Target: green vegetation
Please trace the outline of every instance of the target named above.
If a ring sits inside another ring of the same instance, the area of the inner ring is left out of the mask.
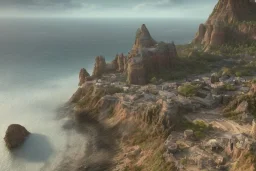
[[[254,80],[253,78],[251,82],[255,84],[256,82],[256,78],[254,78]]]
[[[186,83],[178,87],[178,93],[184,96],[189,97],[194,96],[196,93],[199,87],[199,85],[196,85],[195,83],[195,85],[191,83]]]
[[[212,53],[216,55],[223,55],[228,57],[232,57],[237,56],[248,54],[249,55],[255,55],[256,51],[256,42],[254,41],[247,40],[247,41],[237,43],[237,42],[226,44],[221,46],[213,47],[211,49]]]
[[[154,77],[152,79],[151,77],[150,83],[155,84],[157,83],[157,79],[158,78]]]
[[[157,133],[157,132],[154,126],[148,125],[144,125],[140,123],[137,124],[139,124],[131,135],[131,136],[127,142],[126,142],[128,146],[132,146],[137,145],[143,150],[141,151],[152,151],[153,148],[153,153],[145,160],[140,168],[145,171],[157,171],[159,170],[164,171],[168,171],[177,170],[174,163],[172,162],[166,162],[163,157],[164,151],[165,153],[164,141],[166,140],[166,136],[161,133]],[[135,166],[129,166],[130,171],[137,167]]]
[[[194,134],[197,139],[201,139],[206,137],[207,133],[212,130],[212,126],[210,124],[206,124],[204,121],[198,120],[197,120],[193,122],[189,122],[188,120],[184,119],[181,124],[181,128],[185,130],[188,129],[190,129],[194,131]]]
[[[235,91],[236,89],[236,87],[234,85],[227,83],[226,82],[222,88],[222,90],[227,91]]]
[[[256,94],[244,94],[246,95],[242,95],[238,96],[235,98],[223,109],[224,115],[225,116],[229,118],[236,119],[240,119],[241,115],[241,113],[235,112],[235,110],[239,105],[241,103],[244,101],[247,101],[248,103],[248,107],[249,113],[253,115],[256,119]]]
[[[251,63],[248,63],[244,62],[246,63],[241,62],[241,64],[237,64],[232,67],[233,68],[224,67],[219,71],[218,75],[221,76],[231,76],[233,75],[238,77],[247,76],[252,76],[255,71],[256,73],[256,62],[254,61],[249,62]]]

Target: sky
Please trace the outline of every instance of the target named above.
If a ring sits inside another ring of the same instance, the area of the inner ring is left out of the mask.
[[[87,17],[91,18],[98,17],[102,18],[106,17],[123,18],[143,17],[156,18],[207,18],[213,9],[218,0],[124,0],[57,0],[0,0],[0,16],[3,17],[7,16],[10,17]]]

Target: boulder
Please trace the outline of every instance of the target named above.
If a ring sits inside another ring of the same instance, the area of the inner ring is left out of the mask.
[[[172,154],[176,153],[178,149],[178,145],[175,143],[169,143],[167,149],[168,153],[172,153]]]
[[[26,129],[26,128],[18,124],[13,124],[9,126],[6,132],[4,139],[7,147],[10,149],[16,148],[22,145],[26,139],[29,135],[30,134]]]
[[[219,78],[217,73],[213,73],[211,76],[211,80],[210,78],[212,84],[217,83],[215,82],[219,82]]]
[[[83,68],[80,70],[79,77],[79,84],[77,85],[81,86],[84,82],[85,84],[86,78],[87,77],[91,76],[90,75],[86,70],[87,69]]]

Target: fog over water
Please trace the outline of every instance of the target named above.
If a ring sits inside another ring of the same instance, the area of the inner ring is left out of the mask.
[[[153,38],[159,41],[173,41],[177,44],[181,44],[190,42],[194,36],[199,24],[204,22],[204,18],[199,20],[161,19],[72,19],[8,19],[0,18],[0,136],[0,171],[36,171],[43,170],[48,165],[54,165],[53,161],[57,161],[65,151],[67,147],[67,139],[66,132],[62,130],[61,126],[65,121],[56,119],[56,108],[67,101],[77,88],[79,70],[83,67],[92,72],[93,65],[95,56],[100,55],[105,56],[107,60],[113,59],[116,53],[124,52],[126,54],[131,48],[134,41],[137,28],[145,22]],[[9,153],[4,144],[3,138],[7,127],[14,122],[25,126],[29,131],[33,133],[22,147],[13,154]]]

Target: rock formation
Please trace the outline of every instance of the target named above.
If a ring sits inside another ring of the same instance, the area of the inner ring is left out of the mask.
[[[135,42],[132,48],[131,53],[133,55],[134,55],[138,54],[141,49],[144,48],[149,48],[153,46],[157,43],[151,36],[145,24],[142,24],[141,28],[138,29],[136,35]]]
[[[161,42],[157,43],[151,36],[148,30],[145,25],[146,24],[143,24],[140,29],[138,29],[135,42],[131,51],[129,54],[127,64],[127,69],[128,79],[127,79],[130,84],[143,84],[147,83],[148,76],[151,74],[162,72],[160,71],[164,69],[166,70],[171,68],[173,64],[174,59],[179,55],[177,55],[176,46],[172,43],[167,43]]]
[[[110,63],[106,63],[105,58],[101,56],[96,57],[95,64],[92,76],[97,78],[101,77],[103,73],[118,71],[127,75],[127,79],[128,83],[142,85],[148,83],[148,76],[156,73],[160,73],[162,69],[166,70],[171,69],[175,59],[178,55],[177,54],[176,47],[174,43],[167,43],[161,42],[157,43],[151,36],[145,24],[144,24],[137,30],[135,42],[127,57],[123,54],[117,54],[114,60]]]
[[[118,71],[123,72],[124,71],[125,61],[125,57],[122,53],[121,55],[118,55],[117,61],[118,67]]]
[[[9,126],[6,132],[4,139],[7,147],[10,149],[16,148],[23,144],[23,143],[27,137],[28,137],[30,133],[26,130],[26,128],[20,125],[16,124],[13,124]]]
[[[256,23],[255,25],[256,17],[256,5],[255,1],[249,0],[219,0],[212,13],[209,17],[205,24],[200,24],[199,29],[193,42],[193,43],[198,44],[202,44],[207,49],[214,46],[220,46],[223,44],[228,43],[232,41],[238,41],[245,40],[243,41],[252,40],[256,40]]]
[[[80,70],[79,77],[79,84],[77,85],[81,86],[84,82],[85,84],[86,78],[87,77],[91,76],[90,75],[86,70],[87,69],[83,68]]]
[[[137,61],[141,59],[136,60],[138,59],[134,58],[132,58],[128,64],[127,73],[127,81],[132,84],[134,84],[143,85],[147,83],[146,74],[146,70],[144,65],[142,61]]]
[[[102,56],[97,56],[95,60],[95,63],[93,72],[93,76],[96,77],[101,77],[104,72],[105,72],[106,66],[105,58]]]

